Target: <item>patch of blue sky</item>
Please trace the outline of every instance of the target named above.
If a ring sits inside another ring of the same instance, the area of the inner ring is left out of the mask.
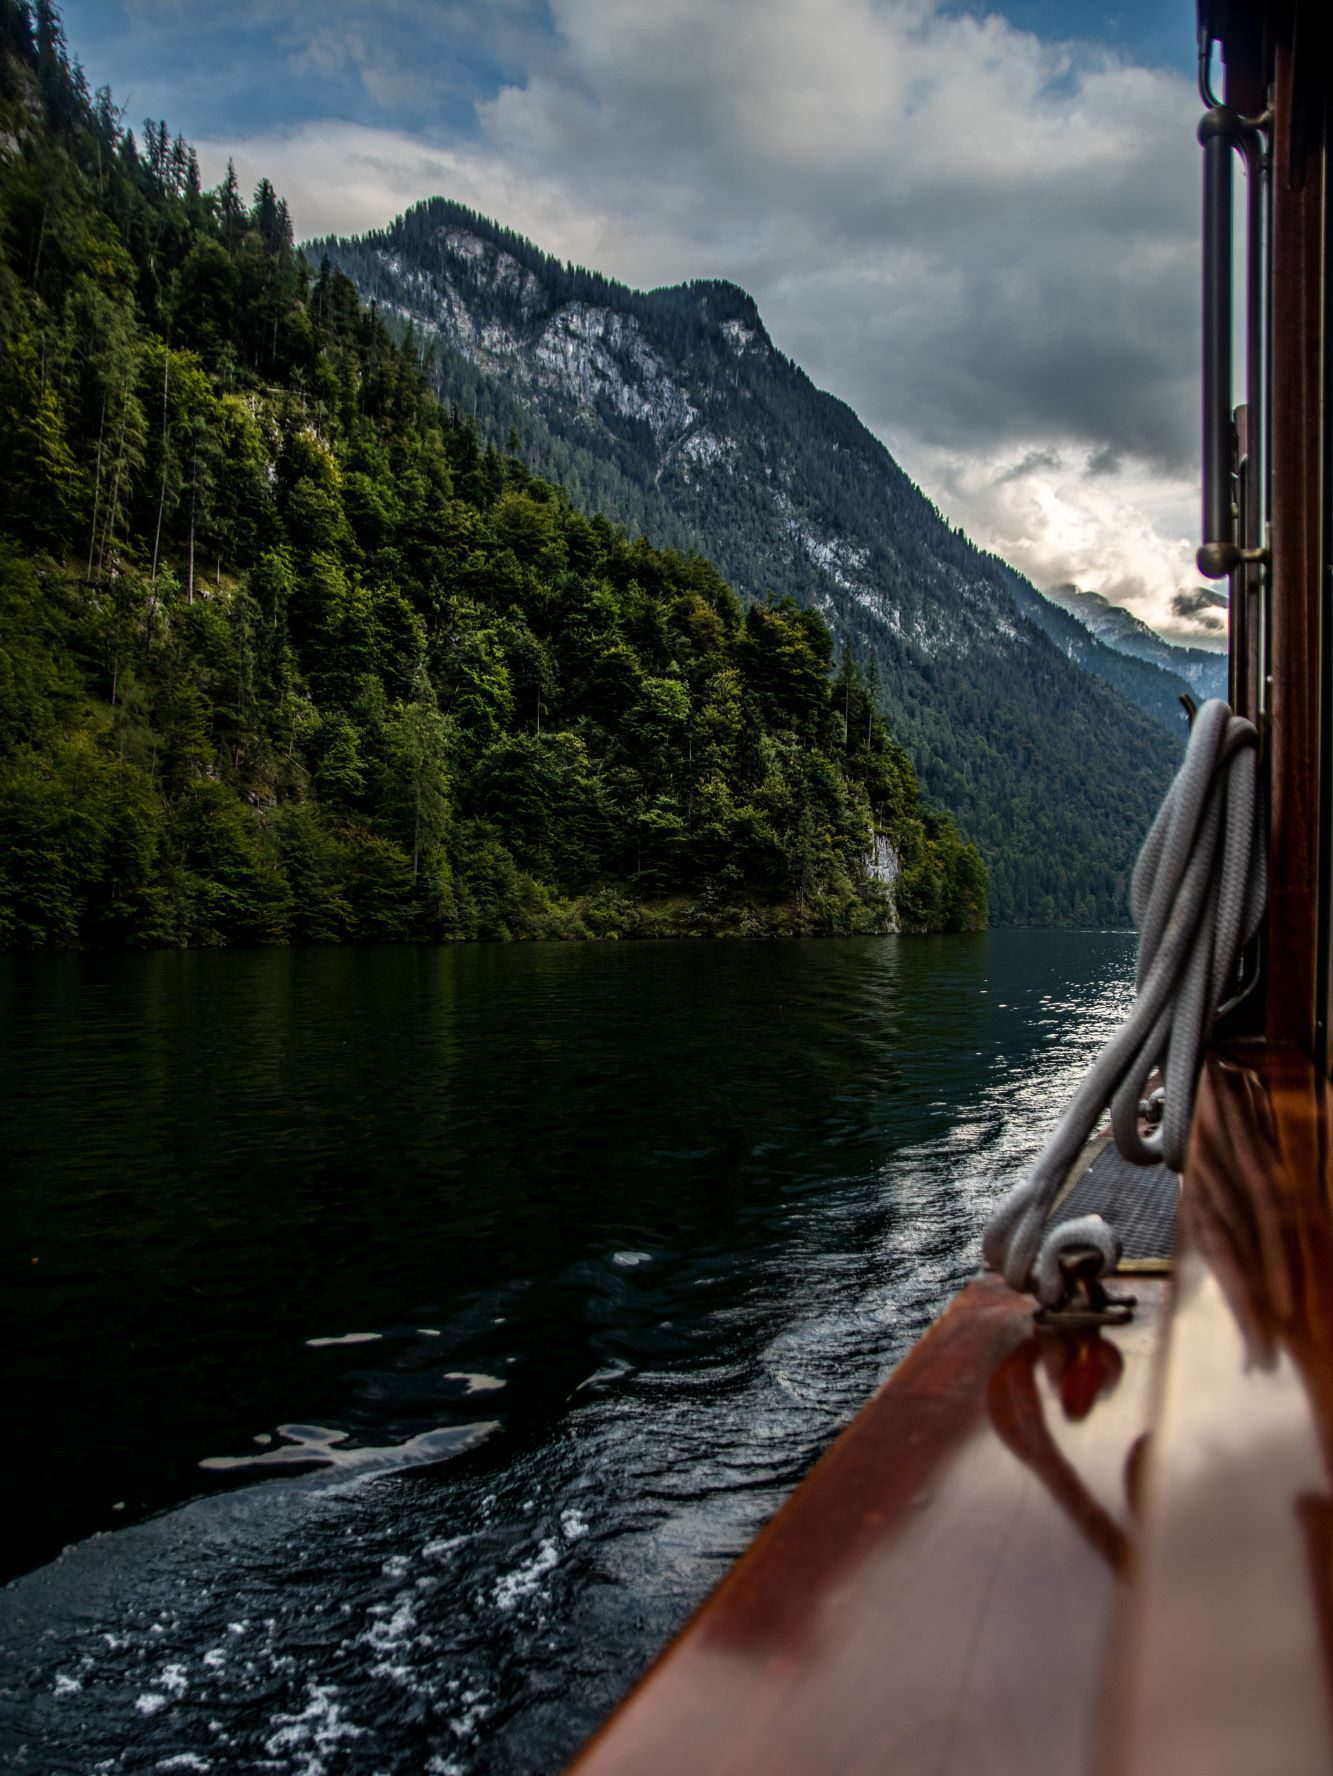
[[[1188,73],[1193,69],[1196,47],[1196,0],[1097,0],[945,0],[942,10],[979,16],[996,15],[1047,43],[1070,42],[1109,52],[1130,63]]]
[[[213,141],[263,135],[326,118],[455,140],[475,130],[477,109],[548,50],[555,36],[544,0],[490,0],[480,5],[448,0],[287,0],[282,4],[218,4],[216,0],[65,0],[61,10],[71,51],[81,59],[91,85],[108,84],[136,131],[144,117],[164,118],[175,132]]]

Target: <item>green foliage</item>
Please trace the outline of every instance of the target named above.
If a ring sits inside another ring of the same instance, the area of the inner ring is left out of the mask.
[[[188,146],[150,122],[141,149],[107,101],[91,104],[59,45],[40,66],[20,0],[0,0],[0,135],[17,146],[0,159],[0,622],[0,945],[208,944],[885,928],[895,911],[868,864],[878,832],[905,858],[896,911],[909,927],[974,927],[986,918],[983,868],[947,819],[922,806],[908,758],[889,738],[853,661],[831,680],[832,640],[821,618],[787,600],[748,611],[702,558],[633,540],[481,440],[474,423],[438,405],[408,339],[398,343],[338,270],[311,271],[294,251],[285,206],[265,180],[247,209],[233,178],[204,193]]]

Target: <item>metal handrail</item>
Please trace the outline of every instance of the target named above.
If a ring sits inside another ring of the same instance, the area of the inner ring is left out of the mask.
[[[1269,115],[1248,119],[1226,105],[1213,105],[1200,122],[1198,136],[1204,151],[1203,256],[1203,541],[1196,558],[1200,573],[1211,579],[1225,578],[1246,563],[1266,561],[1266,551],[1256,536],[1238,537],[1238,494],[1235,485],[1236,454],[1231,366],[1234,331],[1232,272],[1234,249],[1232,182],[1234,152],[1244,155],[1251,180],[1246,371],[1248,406],[1251,417],[1251,445],[1260,434],[1262,359],[1260,338],[1263,279],[1261,174],[1267,162],[1263,136]],[[1251,494],[1257,484],[1258,458],[1251,456]],[[1251,514],[1256,508],[1252,497],[1248,503]]]

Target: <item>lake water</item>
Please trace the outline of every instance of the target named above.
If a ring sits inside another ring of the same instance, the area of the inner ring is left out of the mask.
[[[559,1768],[971,1270],[988,1204],[1031,1158],[1081,1069],[1130,1003],[1134,942],[1123,934],[994,932],[976,936],[771,944],[629,944],[186,953],[0,961],[8,1426],[0,1610],[0,1765],[21,1770],[539,1775]]]

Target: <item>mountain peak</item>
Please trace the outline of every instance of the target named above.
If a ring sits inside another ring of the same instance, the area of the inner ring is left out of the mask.
[[[735,283],[720,279],[697,279],[642,290],[546,252],[528,238],[457,201],[437,194],[410,207],[385,228],[343,241],[327,236],[307,243],[305,251],[313,261],[326,252],[341,263],[350,248],[384,256],[398,273],[406,265],[438,275],[451,269],[473,287],[517,298],[529,316],[540,310],[548,314],[569,303],[616,310],[628,315],[666,317],[689,315],[715,329],[735,352],[772,349],[755,297]]]

